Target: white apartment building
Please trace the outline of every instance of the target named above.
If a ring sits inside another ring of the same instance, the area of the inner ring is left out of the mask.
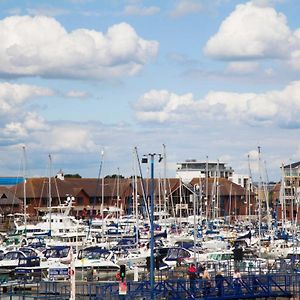
[[[183,182],[190,182],[194,178],[205,178],[206,176],[211,177],[219,177],[228,179],[233,176],[234,170],[230,167],[226,167],[226,164],[223,162],[212,162],[214,161],[201,162],[194,159],[190,159],[183,162],[177,163],[176,177],[181,178]]]

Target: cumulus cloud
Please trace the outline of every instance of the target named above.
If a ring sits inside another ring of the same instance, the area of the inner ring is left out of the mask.
[[[262,7],[275,5],[277,3],[283,3],[287,0],[252,0],[253,3],[258,6],[262,6]]]
[[[300,127],[300,122],[298,117],[300,113],[300,81],[296,81],[291,83],[282,90],[278,91],[270,91],[262,94],[250,93],[215,92],[215,91],[210,92],[202,99],[196,100],[191,93],[182,95],[178,95],[165,90],[153,90],[146,93],[139,98],[134,107],[136,111],[136,116],[139,121],[148,122],[195,122],[195,120],[206,118],[213,120],[228,120],[234,123],[241,123],[253,126],[270,125],[276,125],[280,127]]]
[[[24,119],[17,122],[11,122],[5,125],[0,136],[0,140],[4,137],[10,139],[15,144],[19,144],[26,140],[31,147],[39,151],[57,152],[64,151],[71,151],[75,153],[87,151],[95,151],[96,147],[94,142],[95,138],[93,133],[94,129],[86,124],[72,123],[61,122],[57,123],[49,123],[40,116],[35,113],[28,113]]]
[[[256,62],[251,62],[244,61],[240,62],[232,62],[228,64],[227,68],[227,72],[235,74],[249,74],[254,72],[259,68],[259,64]]]
[[[193,95],[190,93],[182,95],[178,95],[170,92],[166,90],[151,90],[140,97],[134,106],[138,120],[145,122],[159,122],[161,123],[169,121],[173,122],[178,121],[185,117],[186,111],[192,111],[193,107],[197,104],[193,98]]]
[[[139,37],[133,27],[126,23],[121,23],[109,27],[106,33],[81,28],[68,32],[59,22],[52,18],[43,16],[29,17],[31,16],[14,16],[3,19],[0,23],[0,34],[2,38],[0,46],[0,74],[7,76],[33,76],[52,77],[108,79],[134,75],[140,71],[146,63],[157,55],[159,45],[157,41],[146,40]]]
[[[70,91],[69,91],[64,95],[68,98],[76,98],[83,99],[88,97],[89,95],[88,93],[83,91],[78,91],[72,90]]]
[[[128,15],[134,15],[147,16],[156,14],[160,12],[160,8],[156,6],[145,7],[134,5],[127,5],[124,10],[124,13]]]
[[[71,150],[75,152],[94,151],[96,150],[96,147],[92,137],[89,129],[79,125],[75,123],[73,124],[64,124],[53,126],[45,133],[41,135],[42,134],[37,134],[38,137],[43,148],[46,146],[49,148],[49,151],[62,151]]]
[[[181,0],[183,1],[179,1],[170,13],[171,16],[174,17],[181,17],[189,14],[196,13],[197,13],[203,10],[203,8],[202,4],[197,1],[185,0]]]
[[[214,58],[228,60],[252,59],[271,58],[283,58],[287,57],[292,46],[293,34],[288,26],[286,17],[281,13],[277,13],[275,9],[271,7],[259,6],[249,2],[249,3],[237,5],[235,9],[222,23],[217,33],[209,39],[204,49],[204,53],[209,56]]]
[[[22,124],[23,123],[17,122],[12,122],[10,123],[5,125],[3,132],[5,136],[9,136],[11,138],[20,138],[27,136],[27,131]]]
[[[40,116],[35,112],[28,112],[25,117],[24,123],[23,126],[28,130],[45,130],[49,127],[48,126],[46,123],[45,119]]]
[[[35,7],[27,8],[26,10],[29,15],[40,15],[52,17],[63,15],[65,15],[69,13],[70,12],[66,10],[61,8],[49,6],[39,6]]]
[[[23,118],[19,116],[20,120],[7,123],[4,128],[3,131],[4,135],[9,136],[17,140],[19,138],[28,137],[30,133],[41,131],[45,132],[44,131],[50,128],[47,124],[45,120],[35,112],[27,112]]]
[[[13,84],[4,82],[6,83],[0,83],[0,114],[3,118],[3,116],[14,115],[20,112],[20,107],[27,101],[35,97],[46,96],[51,96],[55,93],[51,89],[35,86],[23,84]]]

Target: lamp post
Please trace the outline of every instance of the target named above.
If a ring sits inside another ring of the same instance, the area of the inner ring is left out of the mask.
[[[151,300],[154,300],[155,298],[154,285],[155,281],[154,270],[154,200],[155,202],[154,195],[154,187],[155,189],[154,182],[154,159],[157,154],[158,158],[158,161],[161,162],[162,158],[162,154],[150,153],[149,152],[148,157],[150,157],[150,164],[151,180],[151,184],[150,205],[150,255],[150,284],[151,296]],[[147,156],[145,156],[142,160],[143,164],[148,162]]]

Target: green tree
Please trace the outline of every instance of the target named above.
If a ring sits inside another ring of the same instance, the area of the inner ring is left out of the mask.
[[[67,178],[82,178],[80,174],[79,176],[78,172],[77,174],[65,174],[64,177]]]

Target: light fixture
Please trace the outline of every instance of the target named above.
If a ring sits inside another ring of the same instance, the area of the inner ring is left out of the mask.
[[[158,161],[159,163],[163,160],[163,156],[160,154],[159,153],[159,157]]]

